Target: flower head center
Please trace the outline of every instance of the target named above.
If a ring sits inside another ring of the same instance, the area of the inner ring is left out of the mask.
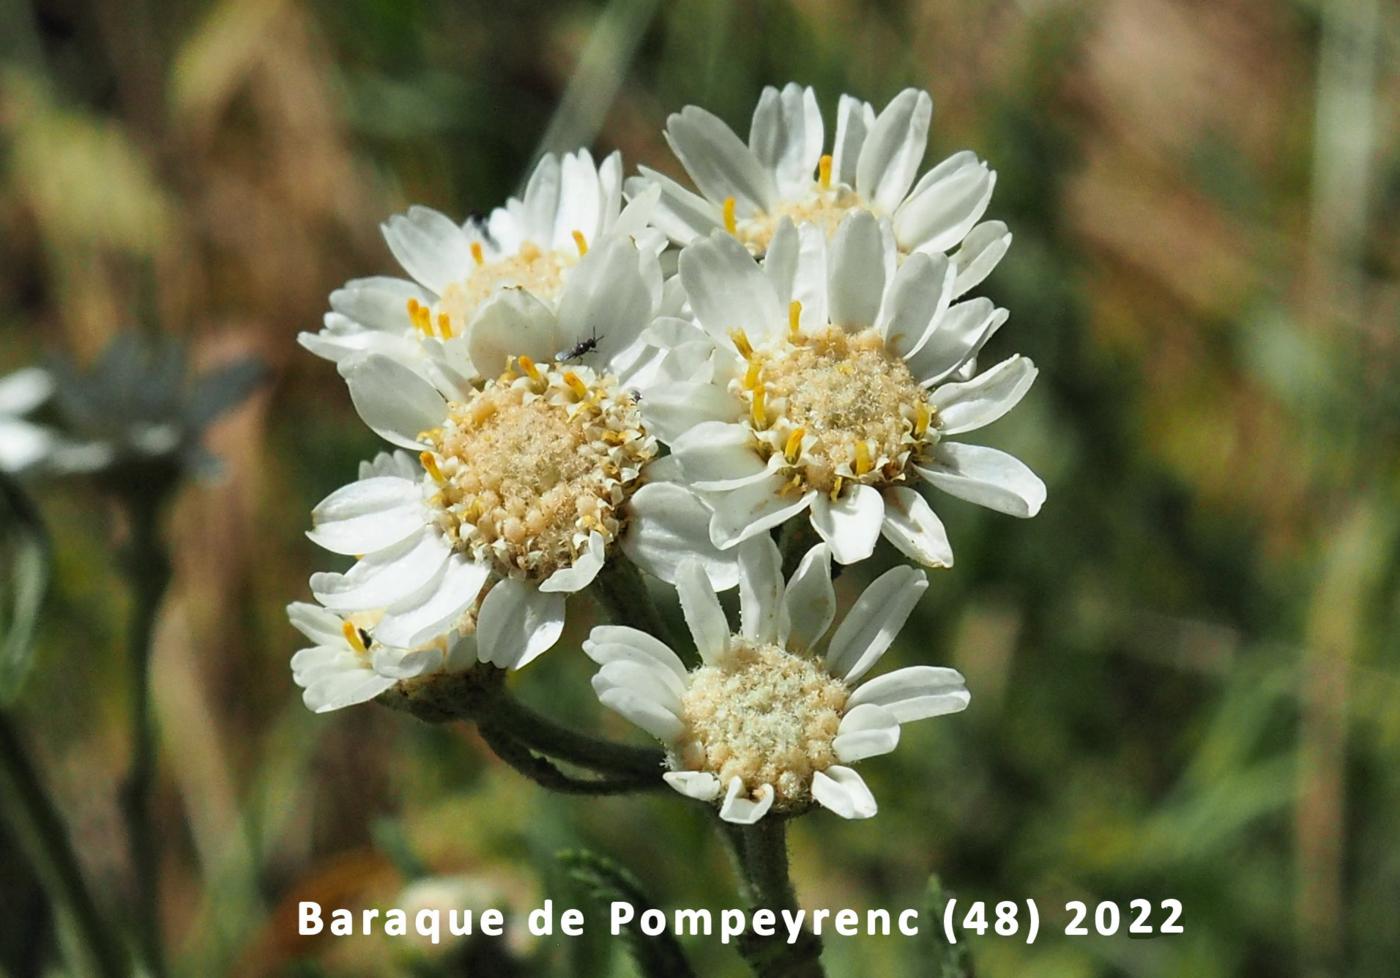
[[[734,221],[731,231],[755,256],[765,255],[782,218],[790,218],[795,225],[811,224],[820,228],[829,241],[842,221],[851,211],[871,209],[855,190],[844,184],[825,186],[815,181],[809,193],[796,199],[781,200],[768,211],[760,212]]]
[[[478,245],[473,248],[475,264],[465,277],[446,286],[437,305],[437,313],[447,315],[452,332],[461,336],[487,301],[504,288],[520,288],[545,301],[555,300],[561,291],[566,273],[580,259],[579,251],[566,249],[543,249],[527,241],[517,252],[494,259],[486,259]]]
[[[633,396],[620,389],[615,377],[595,375],[589,368],[540,365],[520,356],[516,369],[488,382],[464,402],[451,404],[443,427],[425,435],[431,447],[422,456],[435,490],[430,500],[440,529],[455,548],[480,560],[491,560],[502,574],[539,580],[572,563],[596,531],[610,544],[621,530],[620,508],[638,485],[641,468],[657,454],[656,440],[645,433]]]
[[[884,485],[899,481],[912,450],[937,432],[927,393],[922,389],[901,357],[889,353],[879,332],[872,328],[853,333],[835,325],[809,335],[795,330],[774,346],[753,352],[739,390],[750,406],[750,421],[759,440],[759,450],[767,459],[780,452],[798,487],[838,494],[843,486],[852,483]]]
[[[738,776],[751,796],[762,784],[772,784],[778,808],[799,806],[809,800],[812,775],[836,763],[833,744],[849,694],[846,685],[826,673],[817,660],[791,653],[776,645],[753,646],[737,638],[719,662],[694,670],[682,702],[687,734],[678,758],[687,769],[713,772],[725,786]]]

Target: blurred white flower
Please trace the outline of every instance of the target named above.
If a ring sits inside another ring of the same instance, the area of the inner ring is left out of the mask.
[[[243,358],[191,377],[184,347],[169,338],[118,334],[90,368],[80,368],[64,360],[54,360],[49,369],[27,368],[0,380],[0,469],[11,472],[32,469],[58,474],[105,473],[108,487],[148,495],[184,474],[209,474],[218,470],[218,462],[203,446],[204,430],[223,413],[242,402],[263,379],[267,371],[256,358]],[[44,410],[46,423],[41,425],[22,417]]]
[[[940,254],[962,243],[951,263],[955,269],[955,294],[963,293],[983,280],[1009,248],[1011,237],[1004,222],[977,223],[988,207],[996,175],[971,152],[956,153],[915,180],[925,152],[933,105],[928,93],[906,88],[877,115],[869,104],[844,94],[840,99],[834,144],[824,156],[824,126],[813,90],[790,83],[782,89],[765,88],[755,109],[747,145],[718,117],[693,105],[668,118],[666,139],[697,187],[699,195],[645,166],[627,185],[634,196],[651,187],[662,192],[651,221],[680,246],[725,229],[758,256],[766,252],[783,218],[819,226],[829,237],[848,213],[865,210],[887,220],[901,256],[917,253]]]
[[[523,290],[551,308],[557,304],[567,280],[588,250],[612,236],[633,237],[654,254],[664,247],[664,237],[647,227],[656,194],[642,195],[623,207],[620,154],[613,153],[596,166],[587,149],[562,156],[547,153],[536,166],[521,199],[512,198],[485,219],[470,219],[461,225],[429,208],[416,206],[388,220],[381,228],[389,247],[413,281],[388,276],[353,280],[330,295],[331,308],[319,333],[301,333],[299,342],[316,355],[338,363],[358,354],[375,353],[394,357],[413,367],[442,352],[443,345],[467,336],[478,316],[503,294]]]
[[[687,562],[678,575],[676,590],[703,665],[688,672],[674,652],[658,639],[629,627],[595,627],[583,649],[601,668],[592,682],[601,702],[660,740],[667,747],[669,771],[663,777],[677,792],[718,806],[721,819],[749,825],[771,812],[802,811],[814,802],[848,819],[874,816],[877,802],[851,763],[894,750],[905,722],[961,711],[970,701],[962,676],[952,669],[921,666],[900,669],[865,683],[859,683],[889,647],[928,584],[924,572],[901,566],[881,575],[862,594],[818,657],[813,651],[836,616],[828,547],[821,543],[808,552],[786,585],[776,544],[765,534],[739,546],[741,629],[735,634],[700,565]]]
[[[781,223],[761,267],[732,236],[719,232],[686,247],[680,256],[680,277],[699,324],[667,354],[660,381],[641,406],[651,430],[670,446],[683,481],[701,494],[714,511],[709,530],[712,544],[725,549],[805,512],[841,564],[869,557],[881,533],[906,555],[928,566],[952,566],[952,553],[942,524],[914,485],[922,480],[950,494],[1017,517],[1034,516],[1045,498],[1045,486],[1023,463],[998,450],[948,440],[994,422],[1021,401],[1037,374],[1031,361],[1015,355],[965,382],[954,382],[1008,315],[983,297],[955,304],[956,268],[942,255],[915,254],[901,261],[873,215],[859,210],[843,220],[830,243],[820,228]]]
[[[481,313],[465,342],[436,360],[435,383],[393,357],[371,354],[342,364],[359,415],[383,438],[417,454],[388,457],[315,507],[311,539],[332,552],[360,556],[350,573],[313,576],[312,589],[320,603],[340,612],[382,608],[373,638],[388,645],[412,649],[448,631],[480,599],[477,628],[481,660],[505,668],[521,667],[554,644],[563,628],[566,595],[586,588],[618,549],[654,575],[671,580],[682,556],[701,556],[721,587],[734,583],[733,562],[710,544],[706,529],[710,512],[683,486],[658,480],[665,468],[651,466],[659,450],[636,405],[658,353],[643,340],[662,301],[657,260],[625,239],[611,238],[583,258],[565,284],[555,309],[520,289],[506,292]]]
[[[22,472],[32,467],[51,453],[57,441],[55,433],[47,427],[25,419],[49,400],[53,392],[54,382],[51,374],[40,368],[30,366],[0,378],[0,470],[12,473]]]
[[[369,633],[379,617],[374,611],[341,615],[314,604],[299,602],[287,606],[290,622],[314,644],[295,653],[291,661],[294,681],[304,690],[303,699],[307,707],[317,713],[328,712],[371,700],[400,682],[443,672],[460,672],[477,663],[476,646],[469,625],[451,635],[439,637],[413,650],[394,649],[374,640]]]

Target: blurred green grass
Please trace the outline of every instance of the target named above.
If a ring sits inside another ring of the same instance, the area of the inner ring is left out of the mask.
[[[379,975],[394,967],[388,947],[297,942],[285,912],[307,893],[387,903],[403,884],[374,827],[395,823],[428,868],[479,877],[521,912],[546,892],[572,902],[552,853],[582,844],[616,857],[670,906],[732,905],[729,869],[698,811],[669,800],[559,800],[520,783],[485,759],[465,731],[431,729],[376,709],[306,716],[285,664],[297,641],[281,611],[323,559],[303,537],[310,507],[376,449],[330,367],[293,346],[343,279],[393,271],[376,223],[412,201],[462,216],[512,192],[542,144],[563,134],[675,173],[660,134],[667,112],[702,103],[743,131],[760,86],[792,79],[816,85],[829,122],[842,90],[880,103],[908,83],[930,89],[936,105],[930,160],[971,147],[1000,171],[991,213],[1016,232],[1011,255],[981,290],[1013,313],[988,356],[1028,353],[1042,373],[1028,402],[991,435],[1046,476],[1051,502],[1027,524],[950,502],[940,507],[959,555],[956,570],[939,574],[891,663],[944,662],[965,671],[975,698],[967,714],[909,728],[903,750],[867,766],[883,811],[870,825],[813,815],[794,828],[795,876],[808,905],[913,906],[931,870],[964,898],[1066,900],[1182,899],[1186,934],[1151,941],[1043,936],[1035,947],[986,939],[975,945],[980,975],[1384,975],[1400,952],[1400,821],[1400,600],[1400,338],[1400,80],[1396,10],[1376,2],[1109,0],[1091,5],[942,2],[452,4],[440,1],[154,0],[127,5],[9,0],[0,21],[0,371],[57,348],[90,357],[118,327],[137,322],[187,338],[202,358],[255,350],[278,368],[275,388],[214,433],[231,478],[186,492],[175,518],[178,582],[160,626],[155,692],[166,739],[159,806],[166,835],[167,925],[188,974]],[[38,495],[55,537],[57,568],[24,713],[91,873],[112,893],[126,885],[113,786],[124,765],[120,633],[127,607],[110,555],[123,530],[82,485],[41,485]],[[521,678],[522,693],[627,736],[591,702],[577,616],[562,646]],[[21,976],[52,923],[24,872],[0,875],[0,902],[33,927],[0,928],[0,967]],[[921,946],[896,940],[829,940],[831,974],[920,974]],[[622,955],[588,942],[543,949],[563,975],[630,974]],[[694,941],[700,974],[739,974],[735,952]],[[555,115],[587,50],[595,66]]]

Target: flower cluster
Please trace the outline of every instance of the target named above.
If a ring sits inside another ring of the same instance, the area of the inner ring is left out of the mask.
[[[597,164],[587,151],[541,159],[522,197],[464,225],[422,206],[387,221],[383,235],[408,277],[356,279],[332,294],[322,330],[300,337],[308,350],[335,363],[364,422],[393,446],[315,508],[310,539],[354,565],[310,579],[317,604],[293,604],[290,618],[313,644],[293,658],[294,676],[313,710],[334,710],[440,674],[474,668],[518,669],[557,644],[573,593],[610,588],[636,569],[675,587],[698,657],[625,623],[595,627],[583,649],[598,665],[598,698],[665,746],[666,783],[739,824],[819,805],[850,819],[874,815],[876,802],[850,763],[894,749],[903,723],[964,709],[969,697],[958,672],[926,665],[899,669],[863,683],[928,585],[924,570],[902,564],[876,578],[817,652],[837,613],[831,568],[871,558],[881,539],[922,567],[951,567],[953,551],[923,486],[1018,517],[1034,516],[1046,496],[1042,481],[1010,454],[959,439],[999,419],[1024,397],[1037,372],[1021,355],[979,370],[978,355],[1008,317],[987,298],[966,298],[1005,254],[1011,237],[1004,223],[984,220],[996,174],[966,151],[921,172],[932,108],[928,94],[908,89],[881,110],[843,95],[830,148],[813,90],[793,84],[762,92],[746,143],[710,112],[691,106],[668,119],[665,136],[696,190],[645,167],[624,181],[617,153]],[[716,594],[739,586],[740,628],[732,629]]]

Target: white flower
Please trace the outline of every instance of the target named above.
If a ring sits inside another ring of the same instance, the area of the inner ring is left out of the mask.
[[[438,376],[490,378],[433,383],[394,358],[371,354],[342,364],[353,400],[364,422],[390,442],[418,453],[384,458],[315,508],[311,539],[328,550],[361,558],[349,573],[316,575],[311,584],[318,601],[335,610],[384,609],[373,636],[387,645],[412,648],[452,629],[488,586],[476,618],[481,660],[504,668],[522,666],[554,644],[563,628],[565,597],[588,586],[618,548],[649,573],[671,581],[683,556],[701,556],[720,587],[733,586],[734,562],[709,543],[705,504],[680,485],[659,480],[648,468],[659,450],[637,407],[638,390],[656,353],[642,339],[662,299],[656,257],[640,251],[628,240],[613,238],[591,251],[567,280],[555,310],[523,290],[508,290],[479,315],[469,337],[439,362]]]
[[[26,416],[43,406],[54,393],[54,380],[48,372],[37,367],[23,368],[0,379],[0,471],[15,473],[29,469],[46,458],[58,444],[56,436],[49,428],[26,420]]]
[[[688,672],[674,652],[658,639],[627,627],[595,627],[583,649],[602,667],[592,682],[601,702],[657,738],[667,747],[669,772],[662,776],[679,793],[718,805],[721,819],[750,825],[770,811],[800,811],[813,801],[846,818],[867,818],[876,814],[876,801],[858,773],[846,765],[894,750],[904,722],[962,711],[970,700],[961,675],[952,669],[923,666],[903,668],[860,685],[860,681],[887,650],[928,584],[924,572],[907,567],[895,568],[875,580],[856,602],[818,657],[813,651],[836,616],[828,547],[821,543],[808,552],[785,586],[777,547],[766,534],[740,546],[740,631],[734,633],[700,565],[688,562],[678,574],[677,587],[684,614],[703,664]]]
[[[373,639],[370,632],[379,617],[374,611],[341,615],[314,604],[299,602],[288,605],[289,621],[314,644],[295,653],[291,661],[294,681],[302,688],[305,705],[316,713],[328,712],[371,700],[400,682],[436,673],[461,671],[477,663],[475,640],[468,631],[438,638],[411,651],[389,647]]]
[[[859,211],[845,218],[830,244],[818,228],[782,222],[761,267],[732,236],[720,232],[687,247],[680,256],[680,275],[707,344],[680,343],[664,368],[672,382],[657,385],[642,406],[650,426],[671,448],[684,481],[702,494],[713,509],[710,540],[724,549],[809,510],[812,524],[842,564],[869,557],[881,533],[905,554],[928,566],[951,566],[952,554],[942,523],[913,485],[921,479],[951,494],[1013,516],[1032,517],[1044,502],[1045,486],[1025,465],[1002,451],[948,440],[994,422],[1019,402],[1037,374],[1030,360],[1015,355],[964,383],[951,381],[1007,318],[985,298],[951,304],[956,270],[945,256],[916,254],[900,263],[874,216]]]
[[[413,281],[385,276],[354,280],[332,293],[321,331],[301,334],[298,341],[316,355],[335,362],[367,352],[393,356],[412,366],[440,352],[443,344],[467,335],[475,319],[504,291],[522,289],[551,307],[557,302],[564,284],[586,251],[611,235],[639,237],[653,252],[665,245],[659,234],[645,230],[656,195],[641,197],[622,207],[620,154],[614,153],[596,166],[587,149],[561,157],[550,153],[539,160],[521,200],[513,197],[484,220],[469,220],[461,225],[429,208],[416,206],[388,220],[381,229],[391,250]]]
[[[877,116],[870,105],[845,94],[840,99],[834,145],[824,156],[824,128],[813,90],[790,83],[781,90],[765,87],[755,111],[747,145],[719,118],[693,105],[669,117],[665,136],[699,190],[698,195],[645,166],[627,185],[630,194],[655,186],[662,194],[651,221],[680,246],[709,235],[714,229],[726,229],[758,256],[766,251],[783,218],[817,225],[831,235],[848,212],[866,210],[889,220],[901,255],[916,253],[940,254],[963,242],[963,246],[951,260],[956,271],[953,294],[960,295],[983,280],[1009,248],[1010,234],[1002,221],[977,224],[989,204],[996,175],[970,151],[952,155],[915,181],[926,147],[933,102],[925,92],[907,88]]]

